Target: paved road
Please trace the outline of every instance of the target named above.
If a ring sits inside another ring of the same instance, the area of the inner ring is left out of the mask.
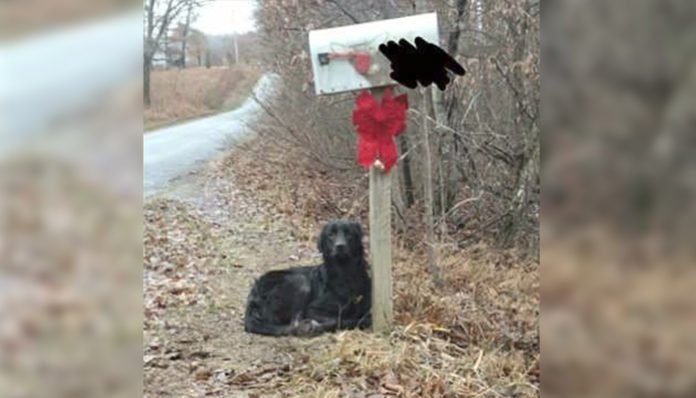
[[[200,162],[209,159],[223,149],[231,140],[243,137],[250,132],[247,127],[262,111],[261,107],[250,97],[238,108],[232,111],[157,130],[144,135],[143,148],[143,193],[146,198],[163,190],[173,178],[183,175],[195,169]],[[270,96],[278,82],[278,76],[264,75],[256,84],[254,91],[259,99],[263,100]]]

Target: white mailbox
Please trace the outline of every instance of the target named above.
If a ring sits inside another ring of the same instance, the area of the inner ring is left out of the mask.
[[[388,59],[379,51],[378,46],[391,40],[398,42],[401,38],[413,43],[418,35],[430,43],[439,44],[437,13],[429,13],[412,16],[312,31],[309,32],[309,43],[316,95],[336,93],[397,84],[389,76],[391,71]]]

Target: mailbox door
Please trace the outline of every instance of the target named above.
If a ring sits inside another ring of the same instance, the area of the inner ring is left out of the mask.
[[[315,92],[317,96],[397,84],[389,76],[391,71],[388,60],[378,50],[379,45],[391,40],[406,39],[412,43],[419,36],[431,43],[439,43],[437,13],[430,13],[327,29],[309,31],[310,54],[314,78]]]

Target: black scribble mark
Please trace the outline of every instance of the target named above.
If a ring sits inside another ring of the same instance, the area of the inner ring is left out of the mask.
[[[416,88],[419,82],[425,88],[434,82],[440,90],[444,90],[451,81],[448,75],[448,70],[455,74],[460,76],[465,74],[465,70],[453,57],[437,46],[424,40],[419,36],[415,40],[415,47],[405,39],[401,39],[398,43],[390,41],[379,46],[380,52],[388,58],[391,63],[392,72],[389,74],[392,79],[405,86],[412,89]]]

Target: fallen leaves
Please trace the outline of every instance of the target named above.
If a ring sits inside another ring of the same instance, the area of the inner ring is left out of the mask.
[[[164,310],[172,306],[190,306],[205,301],[205,283],[215,269],[205,266],[217,264],[221,259],[215,243],[215,237],[211,229],[202,216],[186,205],[172,201],[158,200],[147,205],[145,209],[144,266],[144,296],[145,328],[149,327],[150,323],[157,320]]]
[[[209,380],[211,378],[212,374],[211,370],[205,369],[201,369],[201,370],[196,371],[194,376],[196,380],[204,382]]]

